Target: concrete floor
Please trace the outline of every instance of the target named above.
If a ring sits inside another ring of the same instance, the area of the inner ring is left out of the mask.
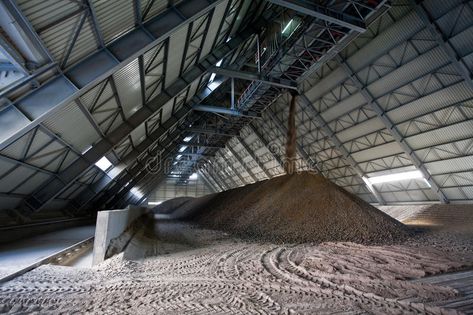
[[[49,233],[7,244],[0,245],[0,277],[3,277],[11,273],[15,272],[44,258],[61,250],[93,236],[95,232],[95,225],[87,225],[89,226],[76,227]],[[85,256],[83,259],[79,259],[76,263],[80,263],[81,268],[87,266],[87,261]]]

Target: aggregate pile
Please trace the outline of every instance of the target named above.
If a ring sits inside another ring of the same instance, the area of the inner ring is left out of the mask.
[[[312,242],[345,241],[368,244],[391,243],[401,241],[410,235],[409,229],[401,223],[361,199],[329,181],[320,175],[307,172],[282,176],[220,193],[190,200],[175,210],[181,216],[185,212],[188,219],[199,223],[207,227],[231,232],[241,236],[246,236],[274,242]]]

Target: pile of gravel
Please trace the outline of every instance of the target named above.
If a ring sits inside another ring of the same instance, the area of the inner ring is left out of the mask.
[[[406,239],[410,234],[408,228],[396,220],[357,197],[319,175],[305,172],[304,173],[283,176],[209,196],[188,201],[183,206],[186,210],[188,219],[208,227],[234,233],[241,236],[261,239],[274,242],[309,242],[346,241],[369,244],[393,243]],[[178,208],[177,212],[184,212]]]

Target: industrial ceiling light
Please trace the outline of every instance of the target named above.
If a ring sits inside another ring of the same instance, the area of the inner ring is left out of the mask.
[[[137,198],[141,199],[144,196],[142,192],[138,189],[135,187],[134,187],[130,190]]]
[[[366,182],[367,181],[371,184],[377,184],[389,182],[400,181],[414,179],[424,179],[423,175],[420,171],[416,170],[417,171],[413,171],[398,173],[386,175],[364,178]]]
[[[190,140],[194,137],[192,136],[188,136],[184,138],[183,141],[186,142],[190,142]]]
[[[95,163],[95,165],[101,169],[101,170],[106,171],[112,166],[112,164],[105,156],[100,159],[100,160]]]
[[[192,173],[194,174],[190,175],[189,179],[192,180],[197,180],[198,176],[197,173]]]
[[[92,148],[92,145],[90,145],[86,147],[81,153],[83,155]]]
[[[161,201],[159,202],[148,202],[148,205],[159,205],[163,202]]]
[[[293,23],[293,19],[292,18],[284,28],[282,31],[282,34],[286,33],[290,28],[291,24]]]
[[[187,146],[181,146],[181,149],[180,147],[179,152],[182,152],[186,150],[187,148]]]
[[[216,73],[212,73],[210,79],[209,78],[209,83],[212,83],[214,80],[216,76]],[[223,61],[223,59],[222,59],[216,63],[216,67],[220,67]]]
[[[179,155],[176,156],[177,161],[178,160],[183,156],[179,154]]]

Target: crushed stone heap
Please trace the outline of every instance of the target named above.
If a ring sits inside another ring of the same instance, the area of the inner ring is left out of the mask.
[[[401,223],[349,192],[327,180],[323,176],[306,172],[298,174],[287,175],[260,182],[220,193],[195,199],[188,201],[175,210],[180,216],[197,222],[208,227],[235,233],[241,236],[254,237],[268,241],[281,242],[311,242],[346,241],[371,244],[376,243],[391,243],[404,240],[410,233],[409,229]]]

